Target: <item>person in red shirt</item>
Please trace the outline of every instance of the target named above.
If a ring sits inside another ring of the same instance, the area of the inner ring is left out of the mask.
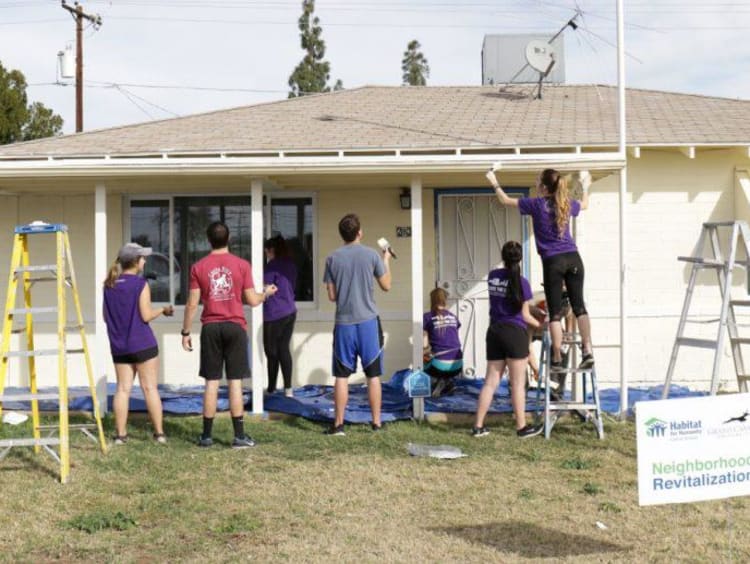
[[[200,340],[201,346],[199,375],[205,379],[205,387],[203,399],[203,432],[198,442],[199,446],[209,447],[213,444],[212,427],[216,411],[219,382],[225,371],[229,389],[230,410],[235,436],[231,448],[245,448],[254,446],[256,442],[244,432],[244,407],[242,395],[242,379],[249,376],[247,325],[243,308],[243,300],[254,308],[278,291],[274,285],[267,286],[261,294],[255,291],[252,278],[251,265],[245,260],[229,252],[229,228],[222,222],[214,222],[207,227],[207,237],[212,249],[211,253],[193,265],[190,272],[189,295],[185,308],[182,332],[182,345],[184,350],[193,351],[190,330],[199,302],[203,304],[201,319],[202,326]]]

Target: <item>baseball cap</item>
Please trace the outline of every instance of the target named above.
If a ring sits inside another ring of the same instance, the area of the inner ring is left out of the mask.
[[[122,246],[119,251],[117,258],[118,262],[123,263],[131,262],[141,257],[146,257],[152,254],[152,247],[143,247],[137,243],[131,242]]]

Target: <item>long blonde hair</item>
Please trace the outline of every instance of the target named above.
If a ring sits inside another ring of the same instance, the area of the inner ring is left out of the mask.
[[[137,264],[140,256],[133,261],[129,261],[128,263],[122,264],[119,259],[116,259],[110,267],[106,278],[103,285],[108,288],[114,288],[117,280],[122,275],[123,271],[132,268]]]
[[[547,192],[552,197],[554,204],[555,221],[558,231],[559,237],[563,238],[569,222],[570,210],[569,190],[565,178],[557,171],[553,169],[545,169],[542,173],[540,180]]]

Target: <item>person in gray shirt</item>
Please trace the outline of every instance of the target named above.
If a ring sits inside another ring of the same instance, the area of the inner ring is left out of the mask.
[[[348,399],[348,377],[356,371],[357,358],[359,358],[368,383],[368,397],[372,414],[372,429],[378,432],[381,428],[381,413],[382,395],[380,377],[383,372],[383,334],[374,299],[374,281],[385,291],[391,288],[391,274],[389,269],[390,253],[386,250],[380,254],[373,249],[361,244],[362,232],[358,215],[348,214],[340,220],[338,230],[345,244],[326,258],[324,281],[329,299],[336,303],[332,371],[335,378],[334,396],[335,420],[328,434],[344,435],[344,414]]]

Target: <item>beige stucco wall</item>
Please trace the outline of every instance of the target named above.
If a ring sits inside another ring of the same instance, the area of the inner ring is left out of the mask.
[[[677,261],[676,256],[690,254],[700,233],[703,220],[748,219],[748,202],[739,202],[735,170],[744,166],[742,156],[730,150],[700,151],[693,160],[676,151],[642,150],[640,159],[629,160],[628,224],[629,344],[630,382],[656,384],[663,382],[689,273],[685,264]],[[373,246],[378,237],[386,236],[400,257],[392,262],[393,288],[388,294],[375,290],[386,336],[386,374],[407,366],[411,358],[410,291],[411,239],[396,239],[395,227],[410,224],[410,212],[399,209],[399,187],[387,185],[365,189],[349,188],[313,188],[317,201],[316,227],[318,300],[313,307],[301,307],[292,344],[295,363],[295,385],[330,382],[330,358],[334,307],[326,300],[321,281],[325,257],[341,243],[336,228],[339,217],[351,211],[361,215],[365,244]],[[599,380],[605,387],[619,383],[619,330],[618,183],[616,175],[597,181],[592,190],[591,205],[578,224],[579,244],[586,267],[587,303],[593,322]],[[87,327],[93,336],[93,290],[106,273],[93,271],[93,197],[90,186],[81,186],[81,196],[0,196],[0,251],[5,258],[0,265],[0,280],[6,280],[13,225],[40,219],[68,223]],[[174,385],[198,384],[198,352],[184,353],[179,346],[179,330],[182,313],[179,307],[174,319],[159,319],[153,323],[162,350],[161,382]],[[676,382],[706,387],[710,376],[711,354],[702,350],[684,349],[677,367]],[[435,283],[434,195],[428,184],[424,192],[424,298]],[[108,198],[108,252],[111,260],[123,239],[123,195],[115,194]],[[713,273],[701,276],[694,308],[712,318],[718,315],[718,291]],[[39,364],[41,384],[56,384],[55,360],[44,359]],[[37,347],[55,347],[53,326],[40,324]],[[731,356],[726,351],[723,361],[723,379],[728,389],[735,389]],[[80,358],[70,364],[71,384],[83,384],[85,375]],[[45,262],[53,259],[52,246],[32,249],[32,262]],[[26,384],[25,370],[11,362],[10,385]],[[535,255],[531,262],[532,284],[537,287],[541,277],[541,266]],[[744,271],[737,270],[734,281],[739,296],[748,287]],[[52,295],[41,289],[39,305],[47,303]],[[696,337],[710,329],[698,327]],[[142,192],[142,186],[134,185],[133,192]],[[51,183],[49,193],[56,193]]]

